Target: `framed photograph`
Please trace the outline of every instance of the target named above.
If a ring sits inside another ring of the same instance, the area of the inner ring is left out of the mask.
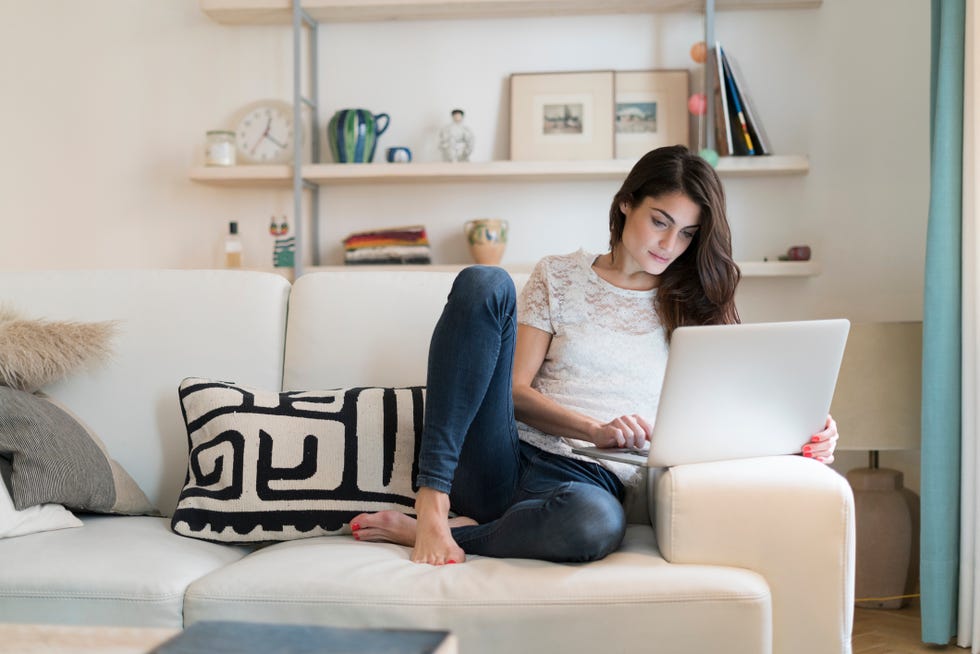
[[[511,159],[517,161],[540,160],[594,160],[612,159],[614,152],[614,71],[595,71],[591,72],[523,73],[511,75]]]
[[[663,146],[680,144],[690,147],[690,125],[687,104],[690,88],[690,72],[683,69],[670,70],[620,71],[615,72],[615,158],[637,159],[652,149]]]

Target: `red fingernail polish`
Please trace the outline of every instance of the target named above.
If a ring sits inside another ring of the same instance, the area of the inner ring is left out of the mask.
[[[359,534],[355,533],[354,532],[353,536],[355,540],[359,540],[360,538]]]
[[[814,436],[811,438],[811,442],[815,443],[820,441],[820,437],[816,436]]]
[[[351,523],[351,527],[352,531],[356,531],[360,529],[360,527],[359,523]]]

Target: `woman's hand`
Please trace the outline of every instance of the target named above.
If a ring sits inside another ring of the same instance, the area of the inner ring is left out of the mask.
[[[828,414],[824,429],[811,437],[810,442],[803,446],[801,454],[805,457],[811,458],[828,465],[834,462],[834,453],[839,437],[836,423],[830,415]]]
[[[649,440],[652,433],[652,425],[638,414],[619,416],[608,423],[597,425],[590,435],[590,439],[596,446],[604,448],[644,448]]]

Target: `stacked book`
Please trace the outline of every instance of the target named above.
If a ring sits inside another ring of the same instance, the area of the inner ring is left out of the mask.
[[[345,263],[354,265],[369,264],[426,264],[431,263],[430,245],[426,233],[425,226],[415,225],[357,232],[349,234],[343,241],[345,249]]]
[[[720,156],[754,156],[771,154],[767,136],[750,101],[744,80],[733,58],[722,47],[720,43],[716,41],[714,51],[714,62],[715,123],[717,150]]]

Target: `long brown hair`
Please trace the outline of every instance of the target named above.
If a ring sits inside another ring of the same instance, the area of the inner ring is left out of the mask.
[[[612,201],[610,212],[610,247],[613,252],[622,239],[626,216],[620,208],[624,203],[632,208],[647,198],[680,191],[700,207],[699,226],[691,244],[660,276],[655,308],[669,338],[677,327],[691,325],[728,324],[740,322],[733,298],[741,273],[732,256],[731,233],[727,220],[725,194],[720,180],[710,164],[680,145],[659,148],[647,153],[635,164]]]

